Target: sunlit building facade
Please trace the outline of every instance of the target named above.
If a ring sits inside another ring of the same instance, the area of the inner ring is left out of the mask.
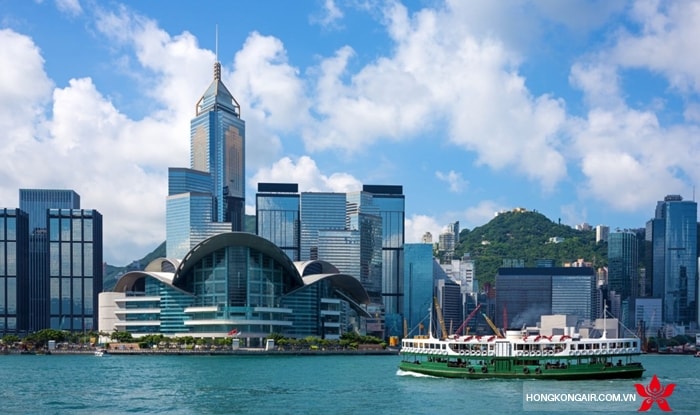
[[[164,258],[156,259],[142,271],[132,271],[121,277],[113,292],[100,295],[101,318],[100,331],[128,331],[137,337],[146,334],[159,333],[170,336],[225,337],[235,328],[246,347],[262,347],[268,334],[277,333],[292,337],[318,336],[328,338],[337,338],[346,331],[361,331],[360,321],[370,297],[354,277],[340,273],[332,264],[322,261],[293,262],[283,251],[267,240],[252,234],[240,232],[228,232],[213,236],[195,247],[181,261]]]
[[[221,64],[216,62],[214,68],[214,79],[196,105],[196,115],[191,121],[191,151],[190,168],[169,168],[169,189],[166,207],[166,249],[169,257],[179,258],[205,239],[222,232],[243,230],[245,195],[245,122],[241,119],[240,106],[221,80]]]

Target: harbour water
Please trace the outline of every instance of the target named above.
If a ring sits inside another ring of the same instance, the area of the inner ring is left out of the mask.
[[[524,404],[524,381],[510,380],[460,380],[413,376],[397,371],[398,356],[153,356],[31,355],[0,355],[0,413],[5,414],[401,414],[475,414],[538,413]],[[597,393],[602,390],[606,392],[636,394],[634,383],[648,384],[655,373],[663,386],[672,383],[677,385],[667,400],[674,413],[700,413],[700,358],[686,355],[675,356],[645,355],[641,359],[647,370],[642,380],[588,381],[564,382],[531,380],[525,388],[529,392]],[[590,403],[586,410],[562,410],[561,406],[543,406],[548,413],[589,413],[593,411],[608,412],[611,407],[598,403]],[[643,399],[638,396],[636,402],[625,406],[624,410],[637,412]],[[651,410],[658,413],[660,408],[655,403]]]

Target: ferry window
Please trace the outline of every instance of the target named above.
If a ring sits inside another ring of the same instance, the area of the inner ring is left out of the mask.
[[[625,342],[625,347],[630,347],[630,342]]]

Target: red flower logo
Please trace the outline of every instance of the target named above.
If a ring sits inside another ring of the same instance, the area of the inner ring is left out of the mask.
[[[673,392],[676,385],[672,383],[669,384],[664,387],[660,383],[656,375],[654,375],[648,386],[640,384],[635,384],[636,391],[641,397],[645,398],[642,403],[638,411],[648,411],[652,406],[655,401],[661,410],[666,411],[671,411],[669,404],[665,398],[669,397]]]

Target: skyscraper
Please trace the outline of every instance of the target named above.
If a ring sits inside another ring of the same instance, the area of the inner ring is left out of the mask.
[[[32,332],[49,327],[49,253],[48,230],[48,209],[80,209],[80,197],[74,190],[48,189],[19,189],[20,209],[28,214],[29,224],[29,274],[27,290],[28,300],[27,330]]]
[[[300,235],[299,231],[300,221],[300,200],[297,184],[258,183],[258,192],[256,196],[256,231],[257,235],[267,239],[279,247],[294,261],[298,261],[300,257]]]
[[[411,244],[405,244],[405,254],[404,275],[406,291],[403,298],[404,306],[404,317],[406,321],[406,326],[409,335],[424,334],[428,326],[428,321],[425,317],[429,315],[433,302],[434,291],[433,258],[432,244],[426,243],[413,243]],[[421,324],[423,324],[423,329],[419,329]]]
[[[103,275],[102,216],[97,210],[73,209],[49,209],[48,212],[50,304],[49,315],[49,327],[53,329],[73,331],[90,331],[98,329],[98,296],[103,287]]]
[[[404,276],[403,266],[404,262],[405,224],[405,197],[403,193],[403,187],[399,185],[363,185],[363,191],[372,195],[371,203],[378,209],[378,213],[381,218],[382,234],[382,288],[381,293],[386,314],[403,314]]]
[[[217,61],[214,66],[214,79],[197,103],[195,116],[191,121],[191,152],[190,169],[176,168],[169,168],[169,191],[166,210],[166,248],[169,257],[180,258],[201,241],[222,232],[243,230],[245,202],[245,123],[240,117],[240,106],[221,80],[221,65]]]
[[[647,234],[647,239],[651,244],[653,261],[652,259],[651,282],[653,297],[663,298],[663,321],[667,323],[687,324],[691,322],[698,322],[698,317],[700,313],[698,301],[698,281],[697,203],[693,201],[684,201],[680,195],[667,195],[663,201],[658,201],[655,213],[655,217],[647,223],[647,232],[651,231],[651,235]]]
[[[28,266],[28,215],[19,209],[0,209],[0,337],[6,333],[16,333],[26,330],[28,315]]]

